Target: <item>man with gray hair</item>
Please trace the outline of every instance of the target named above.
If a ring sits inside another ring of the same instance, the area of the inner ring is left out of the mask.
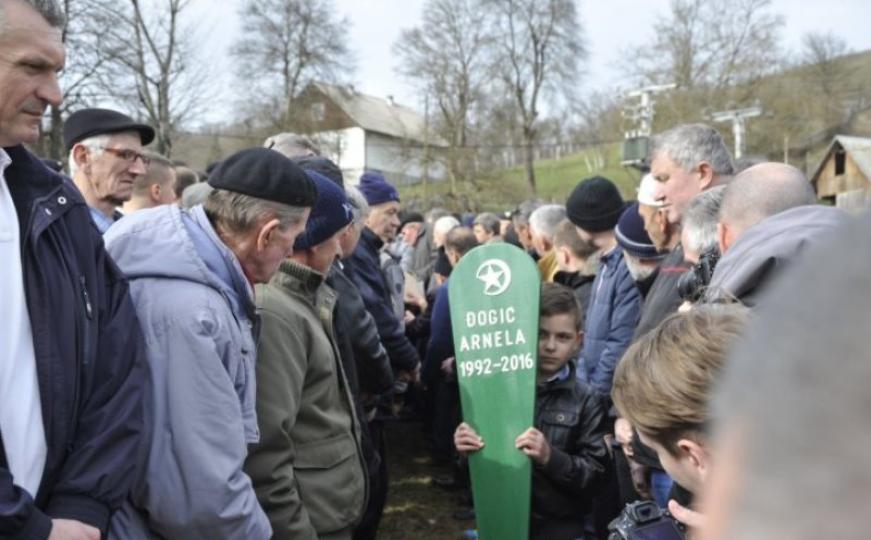
[[[287,132],[283,132],[269,137],[264,142],[263,147],[274,150],[282,154],[291,159],[304,157],[319,156],[320,152],[317,146],[309,137],[299,134]]]
[[[175,204],[177,200],[175,185],[177,178],[172,162],[163,156],[154,152],[144,152],[145,157],[150,161],[146,174],[138,177],[134,180],[131,198],[123,205],[123,214],[127,215],[139,210],[156,207],[165,204]]]
[[[535,199],[532,199],[521,202],[512,215],[512,224],[517,235],[519,241],[524,250],[531,253],[534,253],[532,242],[532,238],[529,229],[529,219],[533,211],[544,203],[539,200]]]
[[[260,441],[255,406],[255,329],[258,325],[252,285],[267,282],[291,253],[296,238],[304,228],[318,191],[306,173],[281,154],[263,148],[243,150],[223,161],[207,180],[213,188],[204,205],[186,211],[175,205],[166,205],[129,215],[112,227],[105,236],[107,249],[131,283],[131,291],[146,339],[149,375],[155,391],[145,402],[151,437],[129,501],[113,518],[111,536],[124,539],[165,538],[207,539],[218,538],[270,539],[272,532],[268,519],[258,503],[249,477],[243,471],[248,446]]]
[[[125,278],[106,254],[100,233],[91,225],[90,211],[78,190],[24,147],[39,141],[41,120],[49,106],[61,106],[62,94],[56,74],[64,67],[63,13],[58,3],[48,0],[1,0],[0,9],[0,287],[4,318],[0,328],[0,537],[7,539],[98,540],[106,537],[110,516],[120,507],[130,490],[142,434],[142,401],[149,385],[144,373],[144,344]]]
[[[726,187],[720,211],[718,227],[718,242],[722,257],[717,264],[705,295],[706,300],[715,300],[723,296],[736,298],[750,306],[756,305],[770,281],[802,257],[808,245],[818,243],[835,228],[844,223],[846,217],[841,210],[817,205],[814,191],[803,173],[794,167],[780,163],[763,163],[743,171]]]
[[[485,212],[477,215],[473,222],[473,229],[476,239],[479,244],[486,244],[490,243],[501,242],[502,238],[500,234],[501,225],[499,217],[495,213]]]
[[[64,125],[64,138],[69,157],[70,175],[90,207],[93,220],[98,229],[103,233],[122,216],[116,209],[131,198],[135,184],[146,174],[151,159],[142,152],[142,147],[154,140],[155,132],[151,127],[136,122],[128,116],[112,110],[91,108],[80,110],[70,115]]]
[[[566,217],[566,208],[562,205],[551,204],[538,207],[529,217],[529,229],[533,248],[539,257],[538,266],[543,282],[552,282],[555,274],[559,271],[559,265],[554,247],[554,236],[559,225]]]
[[[651,152],[651,174],[660,184],[660,196],[667,209],[669,223],[680,223],[684,211],[692,199],[699,193],[714,186],[727,183],[733,173],[732,159],[720,134],[712,127],[702,124],[689,124],[678,126],[654,137]]]
[[[635,329],[632,341],[636,341],[655,328],[669,315],[675,312],[683,301],[679,293],[678,283],[687,271],[684,249],[680,241],[682,224],[686,208],[696,195],[727,181],[733,170],[730,156],[719,134],[708,126],[697,124],[678,126],[657,136],[653,143],[651,172],[643,178],[639,190],[639,210],[650,237],[660,250],[669,250],[645,299],[639,323]],[[624,419],[618,419],[615,429],[617,441],[626,449],[633,448],[626,454],[631,466],[641,465],[651,472],[652,484],[668,487],[660,480],[667,478],[655,452],[640,442]],[[621,475],[625,470],[617,470]]]
[[[702,254],[719,249],[717,227],[719,219],[719,214],[726,186],[717,186],[698,195],[693,199],[685,212],[681,229],[681,244],[685,260],[691,264],[697,264]]]

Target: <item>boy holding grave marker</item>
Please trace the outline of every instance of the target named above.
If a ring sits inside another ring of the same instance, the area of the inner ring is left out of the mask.
[[[533,460],[533,470],[530,539],[572,540],[585,538],[585,516],[592,510],[592,500],[609,467],[610,460],[604,437],[608,430],[606,412],[597,393],[576,378],[574,359],[583,339],[583,317],[572,290],[562,285],[546,283],[542,286],[540,307],[538,375],[534,425],[518,436],[515,442],[517,448]],[[470,425],[462,423],[453,435],[457,451],[464,455],[481,450],[485,444]]]

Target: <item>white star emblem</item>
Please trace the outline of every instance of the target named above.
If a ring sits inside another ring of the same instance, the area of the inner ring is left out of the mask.
[[[496,296],[502,294],[507,289],[511,282],[511,271],[504,261],[496,259],[491,259],[482,263],[476,273],[476,278],[484,283],[484,294],[490,296]]]

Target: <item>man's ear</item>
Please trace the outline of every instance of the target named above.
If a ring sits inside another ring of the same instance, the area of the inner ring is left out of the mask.
[[[698,165],[699,176],[700,174],[699,183],[700,191],[704,191],[711,187],[713,183],[715,172],[710,163],[703,161]]]
[[[90,164],[90,154],[89,150],[85,145],[81,144],[76,144],[73,148],[72,154],[72,158],[79,169],[84,170],[85,167]]]
[[[666,237],[669,227],[668,216],[668,212],[666,208],[662,208],[657,211],[657,217],[656,221],[659,232],[662,237]]]
[[[722,222],[718,222],[717,227],[717,232],[718,244],[719,250],[721,254],[725,254],[729,247],[728,242],[728,226]]]
[[[153,202],[158,203],[161,199],[161,191],[162,189],[160,183],[154,183],[149,186],[149,196]]]
[[[269,242],[273,240],[274,234],[278,229],[280,225],[280,221],[276,218],[273,218],[262,225],[259,231],[256,241],[256,247],[258,252],[261,252],[265,250],[269,243]]]
[[[567,267],[570,262],[570,258],[568,248],[564,246],[560,246],[559,248],[556,248],[556,259],[559,265]]]

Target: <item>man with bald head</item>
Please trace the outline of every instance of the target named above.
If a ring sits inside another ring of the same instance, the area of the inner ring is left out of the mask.
[[[704,297],[709,301],[725,297],[738,299],[750,306],[756,305],[771,279],[798,260],[808,246],[825,241],[825,236],[845,221],[846,217],[840,209],[816,205],[816,196],[809,182],[800,170],[781,163],[764,163],[749,168],[737,175],[725,189],[718,226],[718,240],[722,257],[718,263]]]
[[[736,176],[730,185],[726,187],[720,212],[720,220],[718,226],[718,237],[721,253],[725,253],[746,230],[764,219],[794,207],[816,203],[816,195],[809,181],[799,169],[783,163],[762,163],[749,168]]]

